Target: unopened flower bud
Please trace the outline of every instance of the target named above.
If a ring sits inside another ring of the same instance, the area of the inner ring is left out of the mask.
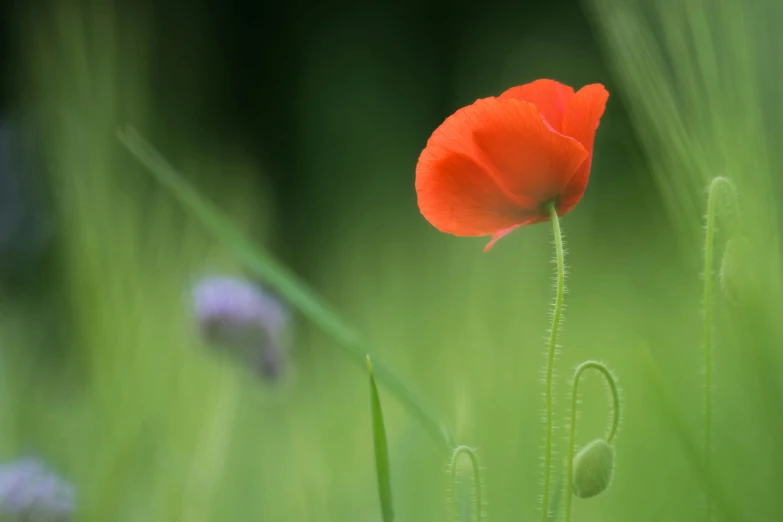
[[[285,336],[288,323],[288,315],[286,309],[281,302],[250,282],[232,277],[217,276],[204,279],[195,288],[193,293],[195,312],[200,334],[207,343],[224,350],[266,377],[274,380],[281,374],[285,357]]]
[[[581,498],[589,498],[597,495],[603,491],[609,486],[613,476],[614,468],[614,447],[604,440],[600,439],[587,444],[577,455],[574,460],[573,490],[575,495]]]

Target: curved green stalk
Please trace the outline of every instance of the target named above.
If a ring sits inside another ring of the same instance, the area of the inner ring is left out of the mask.
[[[483,505],[480,468],[477,456],[474,450],[466,446],[459,446],[453,452],[450,469],[451,479],[451,488],[453,497],[454,509],[454,522],[457,522],[458,518],[456,506],[457,474],[457,467],[459,459],[462,454],[467,454],[471,462],[474,476],[475,502],[476,522],[482,522],[483,518]]]
[[[160,154],[157,150],[131,127],[118,132],[119,139],[183,205],[194,213],[206,227],[222,239],[246,265],[253,272],[329,336],[336,341],[339,347],[357,364],[365,365],[368,352],[357,333],[341,320],[337,314],[331,309],[291,272],[243,235],[218,208],[199,194]],[[439,442],[450,451],[454,445],[452,435],[448,429],[397,376],[373,355],[374,372],[377,379],[386,385],[410,414],[420,422],[435,440]]]
[[[567,464],[565,522],[570,522],[571,516],[573,477],[574,456],[578,399],[578,388],[582,374],[589,369],[595,369],[603,375],[609,387],[613,402],[613,417],[605,442],[611,444],[618,431],[620,419],[620,405],[619,394],[615,379],[609,370],[602,363],[595,361],[586,361],[578,366],[574,374],[572,385],[570,431],[570,435]]]
[[[563,242],[559,221],[554,201],[548,205],[553,228],[557,269],[556,291],[548,349],[545,376],[545,400],[546,406],[545,421],[546,425],[545,442],[543,490],[542,499],[542,522],[547,522],[549,517],[549,499],[550,493],[553,427],[553,371],[557,345],[557,336],[561,319],[565,280],[565,272]]]

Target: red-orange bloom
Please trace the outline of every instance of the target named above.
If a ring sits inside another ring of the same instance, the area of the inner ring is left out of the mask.
[[[501,96],[482,99],[459,110],[434,131],[419,159],[416,170],[416,188],[420,211],[429,222],[441,231],[460,236],[493,236],[486,249],[517,227],[550,220],[547,203],[554,202],[558,215],[564,215],[574,208],[583,195],[589,178],[595,134],[609,94],[601,84],[588,85],[578,91],[552,80],[543,79],[507,90]]]

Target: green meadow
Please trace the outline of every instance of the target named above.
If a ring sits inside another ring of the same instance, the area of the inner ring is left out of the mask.
[[[551,521],[564,519],[572,377],[579,363],[599,360],[616,376],[621,408],[611,484],[595,498],[573,498],[571,521],[774,521],[783,514],[783,432],[781,216],[777,208],[783,196],[782,7],[772,1],[586,0],[565,17],[554,12],[535,25],[526,20],[526,5],[476,7],[456,38],[446,79],[429,66],[428,47],[406,33],[412,8],[362,4],[301,34],[291,125],[279,129],[293,144],[295,173],[266,164],[251,142],[199,122],[220,111],[215,95],[222,57],[198,32],[210,19],[184,16],[178,30],[156,29],[154,11],[95,1],[45,3],[16,12],[16,74],[6,80],[16,107],[34,107],[43,185],[55,229],[50,252],[23,283],[0,285],[0,461],[34,454],[77,488],[77,520],[87,522],[390,521],[379,496],[376,449],[379,439],[388,450],[389,497],[396,521],[478,520],[473,498],[480,487],[483,521],[541,520],[544,391],[543,376],[555,277],[552,225],[543,223],[515,230],[485,253],[486,238],[460,238],[438,232],[419,214],[414,186],[416,160],[432,130],[457,108],[537,78],[553,78],[575,87],[602,82],[611,94],[596,137],[590,183],[579,205],[559,221],[564,235],[567,291],[555,365]],[[248,277],[279,297],[292,310],[286,372],[270,383],[200,339],[189,297],[193,283],[213,273]],[[588,371],[580,382],[575,451],[605,436],[613,418],[612,398],[599,373]],[[453,449],[472,447],[480,464],[479,485],[464,454],[450,476]],[[375,422],[365,355],[370,354],[384,423]],[[179,52],[182,65],[166,69],[155,60]],[[716,176],[729,181],[715,187],[708,224],[710,188]],[[270,99],[254,103],[254,112],[278,103]],[[275,70],[265,68],[263,82],[275,82]]]

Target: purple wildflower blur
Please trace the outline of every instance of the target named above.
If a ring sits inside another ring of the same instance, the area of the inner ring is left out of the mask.
[[[213,346],[222,348],[267,378],[274,379],[280,376],[284,362],[284,338],[289,320],[287,309],[278,299],[268,294],[255,284],[240,278],[225,276],[211,276],[204,279],[195,286],[193,292],[193,300],[198,329],[203,340]]]
[[[60,478],[39,461],[32,458],[26,458],[0,466],[0,512],[4,516],[16,517],[13,519],[26,520],[32,522],[47,521],[58,522],[71,520],[75,507],[75,490],[73,486]]]

